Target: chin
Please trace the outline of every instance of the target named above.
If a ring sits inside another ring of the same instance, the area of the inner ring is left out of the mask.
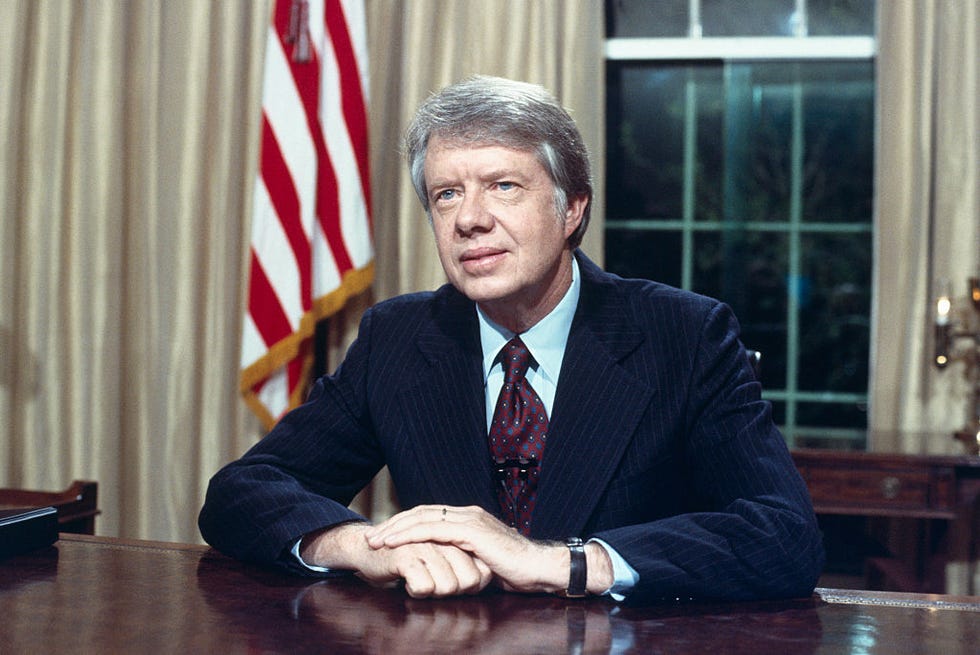
[[[513,295],[513,291],[509,286],[485,279],[479,280],[466,280],[453,282],[457,289],[471,300],[478,303],[485,303],[506,300],[509,296]]]

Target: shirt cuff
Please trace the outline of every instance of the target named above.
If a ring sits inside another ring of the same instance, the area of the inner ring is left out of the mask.
[[[608,544],[601,539],[591,538],[588,543],[596,542],[604,549],[610,558],[613,569],[614,580],[613,585],[602,595],[608,595],[618,602],[624,600],[625,596],[639,582],[639,574],[623,557]]]
[[[313,572],[322,573],[329,573],[333,571],[328,568],[310,564],[304,561],[300,554],[300,548],[303,537],[301,537],[295,541],[290,551],[298,564],[305,569]]]

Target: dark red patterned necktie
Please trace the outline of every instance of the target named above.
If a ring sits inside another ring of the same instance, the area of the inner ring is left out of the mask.
[[[498,492],[504,520],[525,535],[530,534],[530,521],[536,497],[541,462],[548,429],[547,412],[540,398],[525,378],[531,360],[530,353],[519,337],[515,336],[500,352],[505,377],[497,402],[489,432],[490,449],[495,473],[501,484]]]

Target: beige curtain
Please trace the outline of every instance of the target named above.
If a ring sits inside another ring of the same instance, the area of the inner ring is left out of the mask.
[[[0,438],[2,442],[2,485],[62,489],[73,478],[92,478],[100,483],[99,533],[188,541],[196,539],[195,516],[207,478],[218,464],[247,446],[247,415],[235,396],[242,300],[244,218],[256,149],[251,127],[258,124],[259,76],[267,12],[263,3],[23,1],[0,3],[0,124],[5,132],[0,151],[0,221],[3,237],[0,283],[3,365],[0,380]]]
[[[950,435],[967,424],[969,388],[962,360],[939,372],[932,364],[934,300],[940,280],[947,279],[960,302],[966,303],[966,278],[980,271],[980,123],[978,116],[980,56],[980,5],[974,0],[919,0],[915,2],[879,2],[878,119],[876,178],[876,272],[873,313],[871,399],[872,448],[883,451],[963,453],[962,447]]]
[[[197,542],[196,516],[208,478],[222,464],[242,453],[261,433],[237,393],[239,334],[243,307],[249,208],[256,156],[263,52],[269,2],[6,0],[0,3],[0,322],[0,485],[55,490],[80,477],[100,482],[98,534]],[[473,72],[503,74],[546,84],[575,112],[597,165],[602,163],[602,3],[549,0],[367,1],[371,68],[370,103],[378,281],[373,294],[359,298],[331,322],[331,360],[336,363],[353,335],[359,315],[372,299],[435,286],[443,280],[423,215],[410,189],[397,148],[402,130],[415,105],[433,89]],[[384,476],[359,502],[362,510],[382,515],[394,509]],[[601,212],[599,207],[585,249],[601,260]]]

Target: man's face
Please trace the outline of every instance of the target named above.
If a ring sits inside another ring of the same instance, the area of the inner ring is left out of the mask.
[[[557,214],[553,184],[547,172],[532,152],[491,145],[484,146],[458,145],[434,137],[429,140],[424,168],[433,226],[440,260],[452,284],[469,298],[477,302],[493,320],[515,331],[526,329],[542,318],[560,301],[571,281],[571,254],[567,246],[567,237],[579,226],[587,200],[583,198],[572,200],[564,217]]]

